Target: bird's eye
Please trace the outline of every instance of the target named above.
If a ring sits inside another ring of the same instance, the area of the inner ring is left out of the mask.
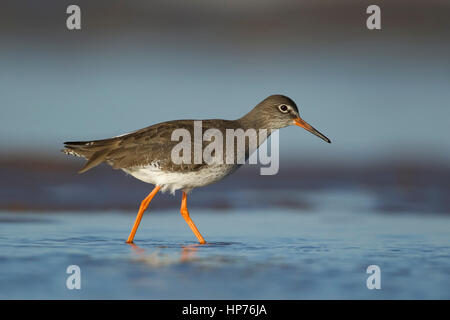
[[[287,113],[288,111],[288,106],[283,104],[284,105],[281,105],[279,106],[279,110],[283,113]]]

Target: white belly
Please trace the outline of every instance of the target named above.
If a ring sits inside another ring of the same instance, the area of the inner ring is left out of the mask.
[[[127,169],[123,169],[123,171],[144,182],[160,186],[162,192],[169,191],[173,194],[177,190],[182,190],[189,193],[193,188],[205,186],[219,181],[237,169],[240,165],[222,165],[206,166],[205,168],[192,172],[171,172],[163,171],[156,166],[152,165],[146,166]]]

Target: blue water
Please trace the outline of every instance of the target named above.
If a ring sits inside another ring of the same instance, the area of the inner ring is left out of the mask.
[[[443,215],[382,214],[358,207],[358,200],[345,210],[346,195],[317,195],[328,204],[313,211],[306,209],[234,210],[191,210],[191,216],[207,241],[207,245],[197,245],[194,236],[176,209],[163,211],[156,208],[145,214],[135,239],[135,246],[124,243],[136,215],[129,212],[12,213],[0,212],[0,298],[52,299],[56,298],[69,299],[270,299],[409,299],[450,299],[450,217]],[[381,269],[381,290],[369,290],[366,285],[367,276],[366,269],[369,265],[378,265]],[[81,270],[81,290],[68,290],[66,286],[68,265],[78,265]],[[331,199],[340,199],[339,210],[333,209]]]

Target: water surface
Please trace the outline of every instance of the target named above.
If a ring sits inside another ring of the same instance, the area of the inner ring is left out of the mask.
[[[357,209],[337,211],[327,205],[313,211],[307,209],[191,210],[191,216],[209,244],[197,245],[194,237],[177,210],[153,210],[145,215],[135,239],[135,246],[124,243],[135,215],[120,211],[98,212],[9,213],[5,211],[0,213],[0,298],[7,299],[23,298],[30,299],[92,299],[333,299],[352,299],[411,298],[415,299],[450,298],[450,219],[444,215],[381,214]],[[382,290],[369,290],[366,286],[366,267],[374,264],[381,268]],[[66,267],[77,264],[81,269],[81,290],[67,290],[66,285]]]

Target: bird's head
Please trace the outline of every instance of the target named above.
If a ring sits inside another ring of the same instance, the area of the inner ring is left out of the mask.
[[[249,122],[253,122],[258,128],[278,129],[292,125],[296,125],[303,128],[327,142],[332,143],[329,139],[302,119],[299,114],[299,111],[295,102],[288,97],[283,95],[271,95],[258,104],[254,109],[242,118]]]

